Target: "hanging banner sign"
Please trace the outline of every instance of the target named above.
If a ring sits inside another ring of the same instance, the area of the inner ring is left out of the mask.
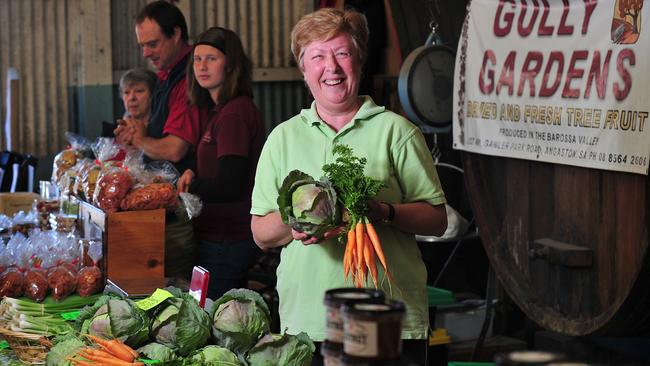
[[[459,42],[455,69],[453,138],[455,148],[469,152],[648,175],[650,141],[650,0],[607,0],[472,0]]]

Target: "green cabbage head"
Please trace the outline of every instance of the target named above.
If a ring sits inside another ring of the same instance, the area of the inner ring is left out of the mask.
[[[285,178],[279,192],[277,203],[283,222],[296,230],[321,239],[323,234],[335,228],[341,224],[341,211],[336,192],[330,181],[325,178],[317,181],[309,175],[298,170],[293,170]]]
[[[311,365],[315,346],[307,334],[302,332],[297,335],[283,334],[268,334],[261,338],[255,346],[248,352],[247,361],[250,366],[273,366],[277,365],[290,366],[307,366]]]
[[[270,312],[262,297],[257,293],[251,290],[245,289],[232,289],[227,292],[213,304],[212,312],[212,329],[216,344],[227,348],[241,356],[251,348],[257,342],[260,337],[269,332],[270,328]]]
[[[184,293],[179,297],[169,298],[157,309],[153,319],[150,336],[156,340],[156,342],[169,347],[182,356],[187,355],[206,344],[210,336],[211,330],[211,324],[209,315],[200,307],[195,299],[189,295]]]
[[[156,366],[178,365],[179,361],[176,355],[172,349],[168,347],[158,343],[149,343],[142,347],[137,350],[141,357],[145,357],[149,359],[158,361],[156,364]]]
[[[80,314],[80,318],[85,316],[82,332],[108,339],[113,338],[118,338],[134,348],[147,340],[149,331],[150,321],[145,312],[138,307],[134,302],[128,299],[118,299],[105,297],[99,299],[97,303]]]
[[[87,346],[84,342],[79,339],[75,338],[69,338],[58,343],[47,353],[46,362],[46,366],[71,366],[72,362],[68,359],[75,355],[78,351]]]
[[[229,350],[229,349],[213,345],[209,345],[196,351],[186,359],[184,361],[183,366],[240,366],[242,365],[235,354]]]

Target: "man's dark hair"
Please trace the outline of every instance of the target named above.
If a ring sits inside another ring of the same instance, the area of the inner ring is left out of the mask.
[[[186,21],[181,11],[175,6],[166,1],[157,1],[150,3],[142,9],[136,18],[136,24],[140,24],[147,18],[154,20],[161,28],[162,32],[167,38],[171,38],[173,36],[175,27],[179,27],[181,32],[181,37],[183,41],[188,42],[188,30]]]

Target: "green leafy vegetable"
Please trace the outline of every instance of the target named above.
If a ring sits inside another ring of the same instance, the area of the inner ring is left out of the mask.
[[[11,319],[7,325],[10,330],[17,332],[21,332],[33,334],[39,334],[44,336],[57,335],[64,335],[73,331],[73,327],[63,319],[61,317],[49,315],[45,316],[34,316],[21,313],[16,313],[16,315]]]
[[[77,338],[69,338],[65,340],[60,342],[50,349],[47,355],[46,362],[46,366],[68,366],[73,365],[66,358],[73,356],[77,351],[86,346],[83,341],[82,341]]]
[[[27,315],[55,315],[79,309],[85,306],[95,303],[100,296],[96,295],[93,295],[89,297],[82,297],[76,294],[69,296],[62,300],[58,301],[54,300],[51,296],[46,297],[44,301],[39,303],[25,297],[17,298],[6,297],[2,299],[1,307],[3,311],[10,308]]]
[[[261,339],[248,353],[247,360],[250,366],[273,366],[277,365],[290,366],[310,366],[315,348],[315,346],[306,333],[302,332],[297,335],[283,334],[284,335],[274,334],[268,334]]]
[[[120,299],[115,295],[102,295],[92,304],[87,305],[81,309],[79,314],[75,321],[75,330],[82,333],[87,333],[90,322],[95,313],[101,306],[105,304],[111,299]]]
[[[231,350],[241,356],[251,348],[261,336],[269,332],[270,326],[270,312],[267,305],[259,294],[253,291],[246,289],[232,289],[227,292],[214,303],[212,316],[213,326],[212,325],[213,335],[217,344]]]
[[[144,311],[139,308],[131,299],[121,299],[110,296],[101,296],[94,305],[83,309],[76,321],[76,327],[83,333],[87,333],[104,338],[118,338],[130,346],[136,347],[143,343],[148,337],[150,320]]]
[[[277,202],[283,222],[296,230],[318,238],[322,237],[324,233],[333,229],[341,224],[341,211],[337,199],[337,194],[331,183],[326,179],[316,180],[309,175],[298,170],[293,170],[285,178],[279,192],[279,196]]]
[[[160,361],[156,364],[161,366],[177,364],[177,357],[172,349],[164,345],[157,343],[150,343],[143,346],[136,350],[140,355],[146,357],[151,360]]]
[[[183,365],[190,366],[240,366],[241,364],[237,356],[231,351],[229,349],[213,345],[209,345],[195,352],[185,360]]]
[[[211,329],[211,323],[209,315],[199,306],[196,300],[187,293],[183,293],[180,297],[175,297],[167,299],[158,308],[155,313],[151,330],[151,336],[158,342],[173,349],[180,355],[184,356],[205,345],[210,337]]]
[[[333,163],[327,164],[323,166],[323,171],[336,190],[339,200],[345,209],[347,209],[352,219],[351,225],[361,222],[368,212],[367,200],[374,197],[385,185],[383,182],[364,175],[364,169],[367,159],[354,156],[352,148],[345,145],[338,144],[333,147],[333,155],[338,156]]]

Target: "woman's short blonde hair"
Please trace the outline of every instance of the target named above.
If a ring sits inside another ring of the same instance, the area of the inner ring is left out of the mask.
[[[361,66],[366,61],[368,37],[369,31],[366,19],[364,15],[354,10],[341,10],[333,8],[321,8],[321,9],[303,16],[294,27],[291,33],[291,50],[297,63],[302,70],[304,50],[307,45],[314,41],[326,41],[335,37],[340,33],[348,34],[352,40],[354,51]]]

